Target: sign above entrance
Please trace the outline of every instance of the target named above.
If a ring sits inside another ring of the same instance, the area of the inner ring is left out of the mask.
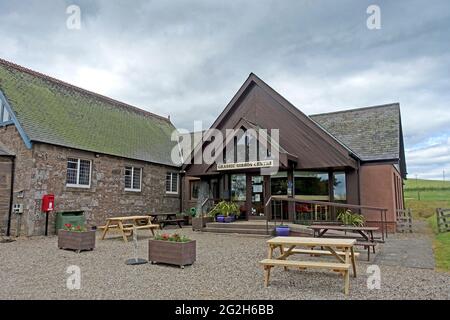
[[[221,171],[222,170],[233,170],[242,169],[259,168],[263,168],[272,167],[273,165],[273,160],[264,160],[260,161],[242,162],[233,163],[217,164],[217,170]]]

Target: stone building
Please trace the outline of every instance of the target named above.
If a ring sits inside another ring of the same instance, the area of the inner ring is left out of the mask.
[[[41,210],[42,197],[46,194],[55,194],[55,212],[77,210],[83,210],[90,225],[105,224],[105,217],[154,212],[180,212],[180,198],[179,167],[172,161],[171,152],[176,143],[171,141],[171,134],[175,129],[169,119],[142,110],[118,101],[82,89],[0,59],[0,226],[2,234],[43,235],[46,215]],[[11,207],[15,204],[23,206],[23,214],[12,213]],[[49,216],[49,233],[54,232],[54,213]]]

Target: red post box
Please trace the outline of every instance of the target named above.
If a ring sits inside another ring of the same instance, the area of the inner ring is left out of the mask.
[[[52,194],[46,194],[48,195],[44,195],[42,201],[42,211],[47,213],[53,211],[54,211],[54,195]]]

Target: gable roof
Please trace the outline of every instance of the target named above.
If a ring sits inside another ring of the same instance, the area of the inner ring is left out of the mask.
[[[386,160],[400,159],[400,139],[402,139],[401,131],[400,108],[398,103],[369,107],[348,110],[321,114],[312,115],[309,117],[316,122],[350,149],[363,161]]]
[[[80,88],[4,60],[0,59],[0,90],[5,97],[17,121],[29,140],[100,153],[161,164],[175,166],[171,159],[171,151],[176,142],[171,141],[171,135],[175,128],[169,119],[157,115],[101,95]]]
[[[247,79],[222,112],[212,125],[211,128],[223,131],[228,128],[234,128],[242,119],[266,130],[279,129],[279,145],[286,153],[296,158],[296,168],[301,169],[344,167],[356,167],[357,163],[351,151],[344,145],[323,129],[319,125],[298,109],[252,72]],[[187,164],[185,167],[191,175],[207,174],[208,166]],[[195,147],[194,154],[201,151],[201,143]],[[210,137],[206,136],[205,141]]]

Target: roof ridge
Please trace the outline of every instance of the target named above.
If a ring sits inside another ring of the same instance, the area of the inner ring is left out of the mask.
[[[329,112],[313,114],[309,115],[309,117],[319,116],[326,115],[336,114],[341,113],[345,113],[355,111],[361,111],[370,109],[374,109],[391,107],[395,106],[399,107],[399,102],[392,102],[394,103],[390,103],[379,105],[371,106],[354,108],[352,109],[341,110]]]
[[[30,69],[9,61],[0,58],[0,63],[8,67],[13,68],[19,71],[24,72],[29,74],[57,84],[62,85],[68,88],[68,89],[75,90],[83,94],[88,95],[94,96],[98,99],[104,100],[121,108],[140,114],[144,116],[149,116],[157,118],[171,123],[169,118],[164,117],[131,105],[117,100],[101,94],[76,86],[64,81],[58,79],[37,71]]]

